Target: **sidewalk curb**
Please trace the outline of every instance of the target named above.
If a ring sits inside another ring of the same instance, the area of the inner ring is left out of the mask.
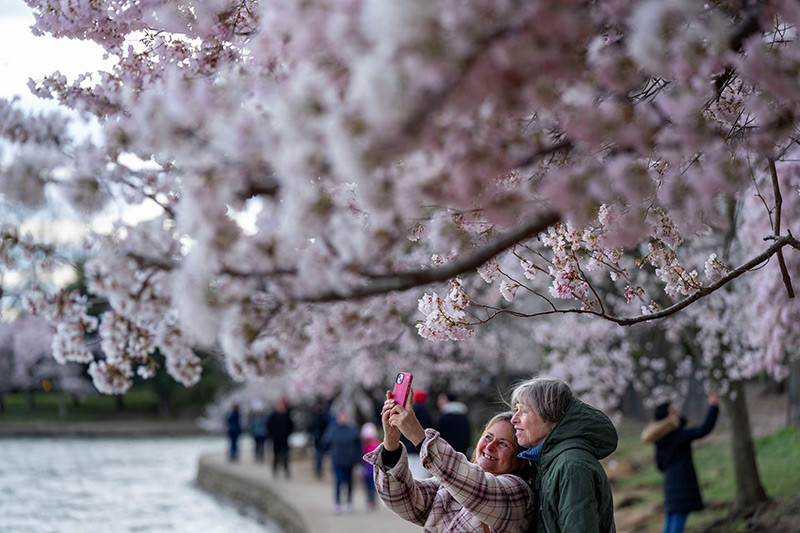
[[[293,506],[267,484],[255,482],[238,469],[220,468],[214,458],[215,454],[204,454],[199,461],[196,482],[199,487],[214,493],[252,507],[263,513],[278,524],[285,533],[310,533],[306,522]]]
[[[365,491],[359,475],[354,474],[353,511],[336,514],[333,507],[333,481],[331,472],[324,468],[323,480],[315,476],[313,463],[310,457],[299,454],[291,462],[291,479],[273,472],[270,462],[256,463],[249,452],[244,450],[236,462],[229,461],[226,452],[221,451],[203,454],[199,459],[196,483],[198,487],[255,509],[269,518],[287,533],[345,533],[375,531],[382,533],[411,533],[420,531],[420,527],[404,520],[379,503],[376,508],[368,508]]]

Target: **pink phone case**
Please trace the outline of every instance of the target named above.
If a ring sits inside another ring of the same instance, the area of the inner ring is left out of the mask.
[[[409,373],[399,372],[396,377],[394,387],[392,393],[392,398],[400,404],[405,405],[407,396],[413,380],[413,375]]]

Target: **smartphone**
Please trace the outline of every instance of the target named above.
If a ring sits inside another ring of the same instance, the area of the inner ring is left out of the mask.
[[[399,372],[396,377],[391,397],[401,405],[405,406],[410,387],[412,383],[413,377],[412,373]]]

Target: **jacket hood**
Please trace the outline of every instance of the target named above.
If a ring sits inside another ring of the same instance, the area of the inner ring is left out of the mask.
[[[544,442],[541,452],[540,459],[543,469],[561,453],[569,449],[582,449],[587,451],[599,460],[608,456],[616,449],[618,442],[618,434],[611,420],[601,411],[583,402],[577,398],[573,398],[565,414],[553,429]]]
[[[662,420],[649,423],[644,429],[641,435],[641,440],[645,443],[654,444],[673,431],[678,428],[680,424],[679,420],[673,417],[669,417]]]

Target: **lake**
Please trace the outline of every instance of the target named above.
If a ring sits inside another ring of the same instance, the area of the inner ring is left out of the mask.
[[[204,452],[225,449],[224,436],[202,436],[197,437],[139,438],[22,438],[0,439],[0,533],[230,533],[280,533],[281,529],[261,514],[198,489],[194,484],[198,458]]]

